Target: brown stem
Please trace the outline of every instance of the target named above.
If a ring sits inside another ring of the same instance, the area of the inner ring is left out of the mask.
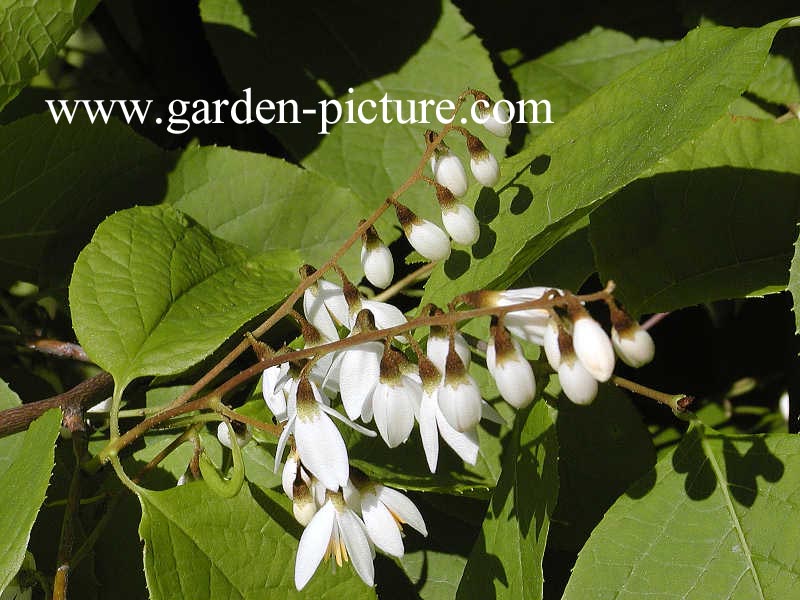
[[[631,391],[642,396],[650,398],[668,406],[676,413],[684,413],[688,411],[689,405],[693,402],[694,398],[683,394],[672,395],[658,391],[618,376],[612,376],[611,381],[617,386]]]
[[[113,378],[109,373],[103,372],[93,377],[84,381],[68,391],[53,397],[0,411],[0,437],[6,436],[26,430],[30,423],[50,409],[58,407],[66,412],[69,407],[79,406],[85,408],[110,395],[113,390]]]
[[[433,270],[438,263],[432,262],[423,265],[411,273],[402,278],[381,293],[375,295],[373,300],[383,302],[385,302],[393,297],[412,284],[422,279]]]

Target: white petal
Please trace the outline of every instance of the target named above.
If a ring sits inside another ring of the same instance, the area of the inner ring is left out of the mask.
[[[484,186],[488,187],[492,187],[498,182],[500,175],[500,170],[497,160],[493,154],[487,152],[486,155],[477,160],[474,158],[470,158],[470,164],[471,170],[476,180]]]
[[[481,419],[481,399],[480,392],[474,380],[469,375],[465,375],[465,380],[455,382],[451,384],[446,382],[439,388],[438,397],[438,404],[442,413],[453,428],[463,432],[474,428]]]
[[[441,437],[456,453],[459,457],[467,463],[472,465],[476,465],[479,448],[477,434],[475,430],[460,432],[451,427],[442,413],[441,410],[437,410],[436,416],[436,420]]]
[[[431,473],[435,473],[438,460],[439,444],[439,434],[436,419],[436,415],[438,407],[437,394],[435,390],[432,394],[423,392],[421,403],[419,418],[419,423],[420,433],[428,465]]]
[[[375,320],[375,324],[378,329],[386,329],[407,323],[407,319],[400,309],[390,304],[372,300],[362,300],[362,309],[367,309],[371,311]],[[397,336],[400,341],[406,343],[405,336]]]
[[[632,335],[620,336],[616,329],[612,329],[611,336],[613,346],[617,354],[624,363],[631,367],[638,368],[652,361],[655,353],[655,346],[651,336],[647,331],[636,325],[635,330]]]
[[[371,394],[378,382],[380,374],[380,363],[383,352],[383,345],[379,342],[369,342],[351,347],[342,354],[339,372],[341,397],[346,413],[351,420],[360,417],[364,403]]]
[[[420,512],[414,503],[404,494],[396,490],[379,484],[376,488],[378,499],[383,503],[403,522],[407,524],[424,536],[427,536],[427,528],[423,518]]]
[[[410,435],[414,424],[414,410],[412,401],[408,396],[408,392],[404,386],[394,386],[380,382],[374,391],[372,404],[375,422],[382,437],[389,447],[393,448],[406,441]]]
[[[351,562],[356,572],[368,586],[374,586],[374,576],[373,553],[363,522],[349,509],[337,511],[336,517],[341,533],[342,541],[343,541]]]
[[[282,487],[288,498],[293,499],[293,492],[294,482],[296,478],[298,464],[294,453],[290,453],[284,465],[282,472]]]
[[[558,341],[559,331],[558,325],[551,319],[550,319],[545,330],[543,338],[543,345],[547,359],[552,369],[557,371],[560,365],[561,359],[561,355]]]
[[[329,417],[321,409],[321,405],[317,405],[314,410],[308,407],[304,407],[305,414],[298,415],[295,425],[295,441],[300,459],[305,468],[324,484],[329,490],[337,490],[342,486],[346,485],[349,477],[349,465],[346,447],[340,433]]]
[[[323,279],[321,279],[316,282],[317,287],[326,307],[335,321],[340,324],[347,325],[349,313],[349,308],[341,286]]]
[[[504,418],[487,402],[483,399],[481,402],[481,418],[504,426],[508,426],[508,424]]]
[[[362,513],[366,529],[370,539],[378,548],[387,554],[397,557],[403,557],[404,549],[400,530],[397,523],[385,505],[379,501],[375,493],[371,492],[362,494]]]
[[[394,275],[394,264],[391,252],[386,246],[382,244],[368,249],[362,246],[361,255],[361,264],[367,279],[372,285],[382,289],[388,287],[392,282]]]
[[[483,125],[486,129],[494,135],[500,137],[509,137],[511,133],[512,125],[507,111],[503,105],[494,104],[492,108],[486,116]]]
[[[453,206],[442,211],[442,219],[445,229],[452,239],[459,244],[472,246],[478,240],[480,233],[479,225],[474,213],[470,208],[463,204],[458,203]]]
[[[451,248],[448,236],[435,224],[427,220],[421,219],[421,223],[412,223],[406,236],[412,247],[422,256],[432,261],[443,260],[449,256]]]
[[[317,512],[303,532],[298,547],[295,568],[295,585],[298,590],[302,590],[311,578],[325,555],[331,538],[335,520],[336,510],[331,502],[327,503]]]
[[[468,181],[466,173],[459,157],[451,152],[447,151],[446,153],[440,154],[436,162],[435,175],[436,181],[450,190],[454,196],[459,197],[463,196],[466,192],[468,188]]]
[[[426,354],[442,374],[445,372],[446,358],[449,351],[449,338],[446,336],[435,336],[433,335],[428,337],[426,348]],[[461,359],[464,365],[468,370],[471,360],[471,351],[469,346],[462,334],[456,330],[454,338],[454,348],[456,352]]]
[[[324,412],[340,421],[361,434],[370,437],[374,437],[376,436],[375,432],[362,426],[355,422],[345,417],[329,406],[321,405],[320,407]],[[369,403],[365,403],[366,407]]]
[[[334,341],[340,338],[334,321],[325,305],[323,296],[320,294],[315,294],[310,287],[304,291],[303,300],[303,311],[306,318],[319,332],[322,336],[328,340]]]
[[[588,317],[576,319],[573,329],[573,343],[575,354],[586,369],[595,379],[602,382],[607,381],[612,375],[615,362],[615,355],[610,339],[603,329],[594,319]]]
[[[267,368],[262,375],[262,394],[267,406],[279,422],[287,419],[287,408],[286,395],[283,389],[283,385],[288,379],[289,366],[287,362]]]
[[[285,424],[278,441],[274,461],[274,472],[277,473],[281,463],[283,452],[285,448],[288,437],[294,429],[296,419],[296,415],[292,415]]]
[[[597,394],[598,388],[597,380],[587,371],[579,360],[575,359],[570,362],[566,360],[562,360],[558,373],[563,393],[575,404],[584,405],[590,404],[595,398]]]

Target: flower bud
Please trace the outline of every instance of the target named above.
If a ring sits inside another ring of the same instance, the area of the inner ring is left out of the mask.
[[[615,301],[608,303],[611,314],[612,327],[611,338],[613,346],[617,354],[624,363],[631,367],[638,368],[652,361],[655,353],[655,347],[652,338],[648,332],[640,327],[626,312],[617,306]]]
[[[232,421],[231,426],[235,434],[236,443],[241,447],[245,446],[249,442],[252,437],[252,434],[249,427],[245,424],[237,421]],[[225,422],[224,421],[219,423],[217,430],[217,435],[218,439],[222,445],[230,449],[232,448],[232,442],[230,437],[229,430]]]
[[[459,157],[450,151],[450,150],[442,141],[435,152],[435,161],[431,161],[434,168],[434,177],[437,183],[448,188],[456,197],[460,197],[467,193],[468,185],[468,181],[466,173]]]
[[[476,112],[477,116],[483,121],[482,124],[489,132],[499,137],[509,137],[511,133],[512,127],[508,113],[505,107],[494,102],[484,92],[478,92],[474,94],[475,100],[478,105]]]
[[[559,335],[562,328],[555,318],[551,318],[548,322],[543,337],[543,347],[548,361],[551,367],[554,371],[558,371],[561,360],[561,356],[559,348]]]
[[[501,395],[509,404],[518,409],[528,406],[534,400],[536,389],[535,378],[530,364],[525,358],[518,342],[512,339],[506,329],[493,324],[492,329],[492,336],[487,347],[486,358],[487,368],[494,379]]]
[[[477,137],[470,134],[467,138],[467,147],[470,154],[470,168],[476,180],[483,185],[487,187],[492,187],[498,182],[500,175],[500,171],[498,163],[495,157],[488,151],[483,143]]]
[[[603,329],[577,301],[568,308],[570,317],[573,321],[573,328],[572,335],[575,354],[588,372],[597,380],[603,382],[608,380],[613,372],[615,361],[614,351],[610,339]]]
[[[374,286],[382,289],[388,287],[392,282],[394,275],[394,264],[392,254],[388,247],[383,244],[374,227],[370,226],[362,237],[363,243],[361,251],[361,264],[367,279]]]
[[[398,204],[395,209],[399,221],[411,246],[422,256],[432,261],[442,260],[448,257],[450,253],[450,241],[447,235],[436,225],[428,220],[422,219],[402,204]]]
[[[477,242],[480,232],[478,221],[472,209],[463,204],[459,203],[453,207],[448,209],[444,209],[442,213],[442,221],[447,232],[454,241],[460,244],[470,246]]]
[[[312,495],[308,487],[305,482],[299,479],[294,482],[292,500],[294,518],[304,527],[309,524],[311,520],[317,512],[316,504]]]
[[[449,348],[449,337],[446,328],[442,327],[432,326],[430,332],[427,342],[426,349],[426,353],[428,357],[441,373],[445,372],[446,361]],[[471,349],[463,336],[460,332],[454,331],[454,344],[455,350],[465,367],[468,368],[471,361]]]
[[[563,358],[560,366],[558,370],[558,374],[562,389],[566,397],[576,404],[583,405],[587,405],[592,403],[597,395],[598,387],[597,380],[590,374],[576,357],[570,355],[569,359]]]

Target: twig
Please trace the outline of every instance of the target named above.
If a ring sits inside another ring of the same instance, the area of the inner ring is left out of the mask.
[[[437,263],[431,262],[423,265],[411,273],[402,278],[381,293],[375,295],[373,300],[383,302],[387,301],[412,284],[422,279],[434,269]]]
[[[642,396],[650,398],[668,406],[677,414],[687,412],[689,407],[694,400],[692,396],[681,394],[672,395],[657,391],[637,383],[618,376],[612,376],[611,381],[619,387],[622,387]]]
[[[662,313],[657,313],[652,316],[646,321],[641,326],[642,329],[649,330],[670,314],[670,312],[660,312]]]
[[[24,404],[20,406],[0,411],[0,437],[6,436],[26,430],[30,423],[50,409],[58,407],[66,412],[68,407],[78,406],[84,408],[109,395],[113,387],[113,378],[109,373],[104,372],[84,381],[68,391],[53,397],[35,402]]]
[[[81,346],[74,343],[51,339],[41,338],[35,338],[33,339],[27,339],[23,345],[28,348],[44,354],[91,363],[91,360]]]

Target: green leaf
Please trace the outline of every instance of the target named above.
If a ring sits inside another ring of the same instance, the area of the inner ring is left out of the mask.
[[[223,148],[193,146],[184,153],[169,178],[169,190],[166,201],[194,218],[214,235],[257,252],[279,249],[296,249],[303,261],[317,266],[325,262],[355,229],[360,215],[366,216],[374,209],[351,192],[312,172],[275,158]],[[357,243],[341,266],[347,270],[361,270]]]
[[[157,202],[164,193],[166,173],[173,161],[173,156],[132,132],[130,128],[115,120],[103,125],[90,125],[86,119],[75,119],[71,125],[56,125],[48,113],[25,118],[0,128],[0,270],[2,283],[9,283],[17,279],[38,282],[45,271],[59,283],[67,276],[78,253],[102,218],[113,212],[133,205]]]
[[[784,56],[770,54],[767,58],[764,68],[758,78],[749,86],[748,91],[774,104],[784,105],[797,102],[800,98],[800,87],[792,60]]]
[[[494,492],[481,531],[465,568],[456,597],[460,599],[476,598],[541,599],[543,591],[542,563],[551,515],[558,495],[558,445],[550,409],[541,398],[531,409],[518,414],[514,430],[505,450],[502,473]]]
[[[511,66],[511,73],[518,86],[520,97],[524,99],[546,99],[550,102],[552,119],[556,123],[593,93],[631,68],[649,59],[675,43],[645,38],[635,39],[622,32],[596,27],[589,32],[538,58]],[[532,136],[540,135],[547,129],[540,124],[530,123],[527,128]],[[544,121],[544,112],[541,108],[539,120]]]
[[[562,549],[576,552],[582,547],[592,530],[602,518],[605,512],[628,487],[652,468],[656,461],[656,453],[648,431],[626,393],[610,385],[600,386],[597,398],[590,406],[576,406],[562,395],[558,397],[557,429],[559,452],[559,497],[550,532],[550,542]]]
[[[254,491],[255,498],[246,485],[236,497],[224,499],[214,494],[201,481],[161,492],[145,492],[141,493],[142,517],[139,532],[145,546],[144,553],[145,573],[152,600],[169,600],[186,597],[196,600],[224,598],[241,599],[279,597],[283,598],[358,599],[375,598],[374,590],[364,585],[348,564],[333,575],[328,564],[322,564],[308,586],[301,592],[296,591],[294,585],[294,563],[300,529],[289,512],[287,499],[280,494],[268,491]]]
[[[402,119],[410,117],[406,102],[453,100],[468,86],[481,89],[494,98],[502,97],[489,55],[470,26],[449,1],[435,2],[416,0],[388,14],[382,4],[358,0],[345,8],[326,3],[288,3],[278,14],[265,4],[235,0],[204,0],[199,4],[207,35],[233,90],[251,88],[254,105],[259,98],[283,98],[296,100],[301,110],[317,110],[315,116],[299,115],[300,123],[273,124],[268,127],[304,166],[323,174],[375,206],[411,175],[425,148],[423,134],[426,129],[441,129],[433,108],[427,106],[427,124],[400,125],[395,105],[388,105],[387,115],[393,122],[383,124],[380,105],[375,123],[347,123],[347,101],[353,100],[354,112],[363,100],[380,101],[387,93],[389,99],[403,101]],[[440,222],[439,209],[431,189],[419,184],[404,194],[402,200],[422,215]],[[321,136],[320,102],[337,98],[344,108],[342,122]],[[472,128],[495,155],[502,156],[505,141],[485,132],[481,126]],[[462,139],[453,138],[452,148],[463,157],[467,156]],[[383,221],[381,235],[397,237],[397,229],[386,227]],[[421,120],[421,109],[416,104],[417,118]],[[369,117],[372,111],[367,105],[364,113]]]
[[[661,161],[651,175],[628,186],[591,216],[590,234],[602,279],[614,279],[619,285],[619,297],[633,313],[663,311],[713,300],[762,294],[785,289],[800,210],[800,122],[779,124],[772,120],[757,121],[724,117],[700,137]]]
[[[94,9],[99,0],[76,0],[69,2],[61,0],[48,0],[33,2],[26,0],[4,0],[0,5],[0,33],[3,39],[3,51],[0,55],[0,110],[38,73],[53,59],[69,38]]]
[[[698,426],[689,432],[673,454],[663,459],[655,466],[655,485],[649,492],[638,483],[610,509],[580,554],[564,596],[565,600],[592,598],[638,599],[644,596],[659,598],[710,598],[739,599],[792,598],[800,584],[800,569],[796,560],[800,549],[800,523],[796,518],[797,491],[800,487],[800,438],[792,435],[725,436]]]
[[[27,430],[0,440],[0,505],[7,508],[0,512],[0,590],[4,589],[16,574],[22,564],[34,522],[44,500],[54,462],[54,445],[61,423],[61,412],[57,409],[51,409],[33,422]],[[9,408],[19,404],[19,399],[4,381],[0,380],[0,408]]]
[[[774,36],[786,20],[757,29],[706,27],[692,31],[685,39],[621,75],[544,132],[527,150],[503,162],[504,175],[498,186],[499,208],[494,218],[483,224],[481,238],[471,252],[456,252],[427,281],[425,301],[443,304],[464,290],[507,286],[569,231],[575,223],[598,207],[608,196],[656,165],[657,161],[710,127],[760,71]]]
[[[795,242],[794,249],[794,253],[791,261],[788,288],[792,295],[793,303],[793,310],[795,314],[796,331],[800,333],[800,237]]]
[[[74,329],[83,347],[95,362],[113,375],[118,388],[123,388],[136,377],[148,375],[168,375],[181,372],[206,357],[246,322],[282,300],[294,287],[299,259],[294,252],[278,251],[255,255],[213,236],[195,222],[169,206],[133,208],[113,215],[101,224],[90,243],[81,253],[76,263],[70,287],[70,299]]]
[[[520,277],[515,283],[516,287],[549,286],[558,287],[576,292],[596,270],[594,255],[590,241],[588,223],[583,221],[576,223],[574,232],[568,234],[556,243],[524,273]]]

